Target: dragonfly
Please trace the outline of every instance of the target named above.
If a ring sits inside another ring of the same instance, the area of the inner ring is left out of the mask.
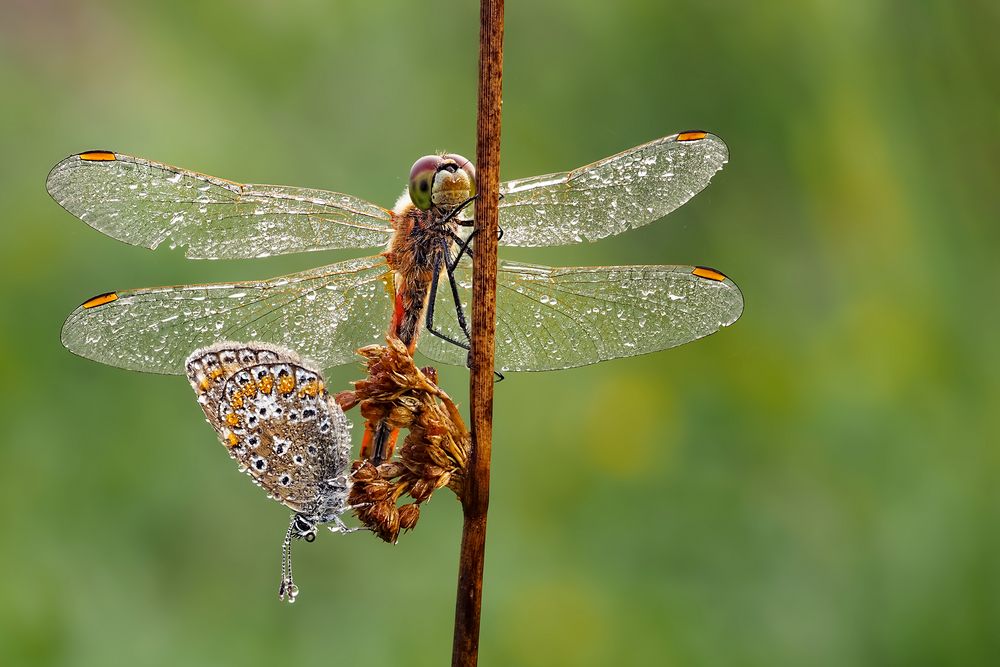
[[[55,165],[47,179],[47,192],[66,210],[100,232],[128,244],[154,249],[163,244],[182,249],[190,259],[236,259],[349,248],[386,248],[383,252],[265,280],[144,288],[107,292],[88,299],[68,315],[61,332],[62,345],[80,356],[124,369],[182,375],[190,351],[223,340],[258,341],[286,346],[324,369],[351,362],[357,348],[379,342],[388,332],[436,362],[466,365],[469,333],[464,314],[471,300],[472,215],[476,173],[471,162],[455,154],[428,155],[414,162],[407,188],[391,210],[347,194],[297,187],[245,184],[111,151],[97,150],[74,154]],[[722,272],[701,266],[649,265],[554,267],[501,260],[497,278],[496,367],[502,372],[558,370],[658,351],[699,339],[737,321],[744,307],[738,286]],[[687,131],[657,139],[571,171],[508,181],[500,186],[499,219],[504,247],[546,247],[593,242],[644,226],[672,212],[701,191],[728,160],[728,148],[720,137],[705,131]]]

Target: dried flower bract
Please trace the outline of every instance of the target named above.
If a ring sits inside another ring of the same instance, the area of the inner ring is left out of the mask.
[[[369,346],[358,351],[367,361],[368,378],[354,383],[354,390],[337,394],[337,401],[345,411],[357,406],[370,428],[383,421],[392,429],[408,429],[408,434],[396,458],[377,467],[365,458],[355,462],[353,468],[354,481],[349,501],[361,522],[386,542],[395,542],[401,530],[413,529],[420,516],[419,504],[428,500],[436,489],[448,486],[460,497],[471,439],[456,405],[435,383],[435,369],[418,369],[402,343],[397,339],[389,338],[386,346]],[[398,500],[405,494],[415,502],[397,507]]]

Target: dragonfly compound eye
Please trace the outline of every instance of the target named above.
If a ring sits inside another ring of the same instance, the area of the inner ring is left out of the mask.
[[[429,155],[420,158],[411,167],[409,179],[409,195],[413,204],[422,210],[430,210],[433,184],[436,172],[444,160],[440,155]]]

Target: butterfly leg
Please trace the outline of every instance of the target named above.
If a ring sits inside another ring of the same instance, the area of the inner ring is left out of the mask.
[[[333,516],[332,521],[335,525],[331,526],[327,526],[330,531],[336,533],[347,534],[363,530],[368,530],[368,527],[350,527],[345,524],[339,514]],[[355,507],[345,507],[344,512],[355,509]],[[356,507],[362,508],[362,504]]]

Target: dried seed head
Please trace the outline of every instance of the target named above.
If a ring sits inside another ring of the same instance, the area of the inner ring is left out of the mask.
[[[359,400],[355,391],[343,391],[336,394],[334,398],[338,405],[345,411],[349,410],[357,405]]]
[[[376,530],[376,534],[385,541],[391,543],[396,543],[400,529],[400,517],[399,512],[395,505],[391,504],[387,504],[387,514],[383,520],[379,522]]]
[[[383,403],[372,401],[362,401],[360,404],[360,410],[362,415],[368,422],[375,423],[385,420],[391,407]]]
[[[425,479],[418,479],[413,484],[409,491],[409,495],[418,502],[422,502],[429,499],[435,488],[433,483]]]
[[[420,506],[414,503],[404,505],[399,508],[399,525],[402,530],[410,530],[414,528],[420,516]]]
[[[380,476],[384,479],[390,479],[401,476],[405,470],[405,469],[400,462],[388,462],[380,465],[377,469]]]
[[[392,427],[397,429],[404,428],[408,428],[413,424],[415,416],[413,407],[402,404],[394,407],[390,410],[386,419]]]
[[[353,477],[355,484],[362,484],[376,480],[380,478],[379,470],[368,460],[353,462]]]
[[[397,339],[388,339],[386,347],[369,346],[358,351],[367,363],[368,378],[354,383],[355,391],[338,394],[338,400],[347,408],[357,405],[371,433],[382,422],[393,430],[406,428],[410,431],[396,458],[376,468],[367,461],[354,464],[354,480],[350,500],[360,520],[383,540],[394,542],[401,529],[410,530],[416,525],[420,512],[418,504],[429,499],[435,490],[447,485],[460,496],[471,439],[455,404],[436,384],[437,374],[434,369],[417,369],[405,346]],[[396,501],[405,493],[416,502],[397,508]]]

